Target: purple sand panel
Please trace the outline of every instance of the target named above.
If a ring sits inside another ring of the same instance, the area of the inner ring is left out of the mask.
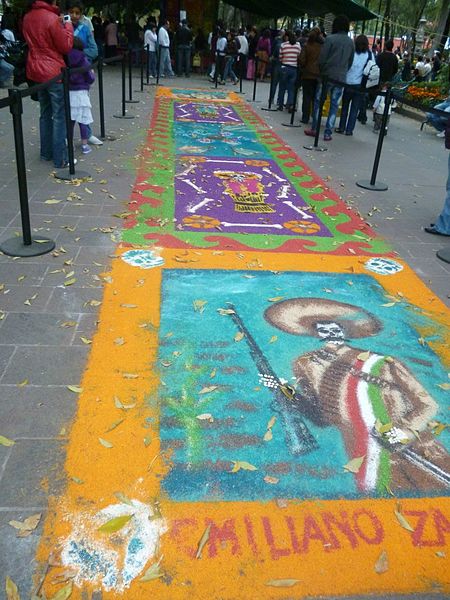
[[[186,103],[174,102],[174,113],[176,121],[187,122],[212,123],[226,124],[230,125],[234,124],[238,125],[243,123],[242,119],[234,109],[230,106],[213,103],[208,104],[204,103]]]
[[[260,233],[284,235],[308,235],[326,237],[332,237],[331,232],[327,229],[294,188],[275,162],[269,159],[260,160],[219,157],[197,157],[181,156],[177,162],[175,213],[176,220],[184,229],[193,231],[217,229],[232,233]]]

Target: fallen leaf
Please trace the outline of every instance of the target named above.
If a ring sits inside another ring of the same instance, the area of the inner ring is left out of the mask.
[[[441,384],[437,384],[438,386],[439,387],[444,390],[450,390],[450,383],[443,383]]]
[[[78,386],[73,385],[69,385],[68,384],[67,389],[73,392],[74,393],[81,393],[83,390],[83,388]]]
[[[6,576],[5,588],[6,592],[6,596],[7,600],[20,600],[20,595],[17,586],[13,580],[8,576]]]
[[[268,298],[268,301],[271,302],[278,302],[284,299],[284,296],[278,296],[276,297]]]
[[[269,484],[277,484],[279,481],[279,479],[275,477],[269,476],[265,476],[264,479],[265,482]]]
[[[137,379],[139,377],[138,374],[130,373],[123,373],[123,377],[126,379]]]
[[[267,429],[270,429],[275,425],[277,418],[276,416],[272,416],[267,425]]]
[[[62,323],[61,322],[61,327],[65,327],[65,328],[77,326],[77,322],[75,321],[67,321]]]
[[[81,341],[86,345],[88,345],[92,344],[92,340],[89,339],[84,337],[80,336]]]
[[[411,532],[412,532],[416,531],[414,529],[409,523],[404,516],[401,511],[401,507],[399,504],[395,510],[394,508],[394,512],[398,521],[403,528]]]
[[[216,390],[220,386],[214,385],[210,386],[207,386],[203,388],[199,391],[199,394],[205,394],[210,393]]]
[[[358,473],[365,459],[365,455],[360,457],[356,457],[352,459],[343,467],[346,471],[354,473]]]
[[[75,476],[72,476],[70,479],[76,483],[80,485],[84,483],[84,480],[81,479]]]
[[[114,344],[120,346],[124,344],[125,344],[125,342],[124,338],[120,337],[114,340]]]
[[[125,515],[116,517],[108,521],[99,527],[97,531],[104,533],[114,533],[118,531],[124,527],[131,519],[134,515]]]
[[[71,596],[73,587],[73,583],[71,582],[62,588],[53,596],[48,600],[66,600]]]
[[[136,403],[131,404],[127,405],[123,404],[118,397],[114,396],[114,401],[116,408],[124,410],[128,410],[134,408],[136,405]]]
[[[214,378],[216,375],[216,370],[215,368],[211,371],[210,376],[210,378]]]
[[[145,582],[151,581],[157,579],[164,576],[163,575],[163,574],[160,570],[160,564],[163,557],[161,557],[158,562],[149,567],[145,572],[142,578],[140,578],[140,581]]]
[[[16,442],[4,436],[0,435],[0,445],[2,445],[8,447],[13,446],[15,443]]]
[[[58,204],[63,201],[60,200],[54,199],[49,199],[44,202],[46,204]]]
[[[77,280],[76,278],[72,278],[70,279],[69,279],[64,282],[64,286],[66,286],[66,287],[74,284]]]
[[[217,308],[217,312],[222,315],[228,315],[235,314],[235,311],[232,309],[219,308],[218,310]]]
[[[385,550],[383,550],[380,555],[374,566],[374,569],[377,574],[382,574],[386,572],[387,572],[389,567],[387,554]]]
[[[146,436],[143,441],[144,441],[145,448],[146,447],[148,447],[151,443],[151,438],[150,436]]]
[[[273,439],[273,435],[271,430],[269,427],[265,433],[263,437],[263,440],[266,441],[271,441]]]
[[[275,580],[271,580],[267,581],[265,585],[267,586],[280,587],[292,587],[296,585],[296,584],[300,582],[300,580],[296,579],[279,579]]]
[[[245,461],[230,461],[233,463],[233,467],[231,471],[229,472],[234,473],[235,473],[241,470],[255,471],[259,469],[258,468],[251,464]]]
[[[22,387],[26,386],[29,382],[28,379],[26,379],[24,380],[18,384],[17,385],[18,387]]]
[[[244,333],[240,331],[239,333],[238,331],[234,337],[234,341],[236,342],[240,342],[245,336]]]
[[[393,423],[386,423],[388,424],[381,425],[377,428],[378,432],[382,434],[385,433],[389,432],[393,427]]]
[[[133,504],[131,500],[124,494],[121,492],[115,492],[114,495],[119,501],[129,505],[132,506]]]
[[[106,432],[109,432],[113,430],[119,426],[125,419],[119,419],[111,424],[106,430]]]
[[[203,300],[194,300],[193,303],[194,311],[201,313],[199,314],[203,313],[204,310],[207,303],[207,301]]]
[[[112,448],[113,446],[113,444],[108,441],[104,439],[99,437],[98,439],[101,444],[106,448]]]
[[[40,521],[42,514],[38,513],[28,517],[22,521],[13,520],[9,521],[9,525],[19,531],[18,537],[26,537],[30,535],[36,528]]]
[[[277,341],[278,340],[278,336],[274,335],[270,338],[269,343],[273,343]]]
[[[135,304],[131,304],[124,303],[120,304],[121,307],[126,308],[137,308],[137,305]]]
[[[357,355],[357,359],[363,361],[365,361],[369,359],[370,357],[370,352],[368,351],[364,352],[363,352]]]
[[[201,557],[204,546],[206,545],[209,539],[210,535],[211,525],[208,525],[203,534],[198,544],[196,555],[196,559],[200,559]]]
[[[435,553],[437,557],[441,558],[445,558],[446,556],[445,552],[441,551],[438,551]]]
[[[208,422],[213,422],[214,420],[213,416],[209,413],[204,413],[196,416],[197,419],[202,421],[205,420],[210,421]]]

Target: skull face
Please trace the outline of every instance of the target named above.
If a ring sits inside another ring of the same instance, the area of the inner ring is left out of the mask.
[[[341,326],[334,322],[327,322],[323,323],[316,323],[316,329],[318,336],[322,339],[333,343],[340,344],[344,343],[345,336],[344,332]]]

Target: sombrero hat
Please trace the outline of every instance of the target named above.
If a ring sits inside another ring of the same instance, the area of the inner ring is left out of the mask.
[[[304,335],[317,336],[316,324],[331,321],[340,325],[344,331],[347,338],[358,338],[376,335],[382,328],[381,322],[367,311],[359,307],[346,303],[320,298],[294,298],[287,300],[281,301],[271,306],[265,311],[264,316],[269,323],[285,332],[297,335]]]

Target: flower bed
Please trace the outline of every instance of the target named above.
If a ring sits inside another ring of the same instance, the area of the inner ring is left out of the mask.
[[[446,85],[441,82],[437,81],[435,82],[427,82],[415,83],[409,86],[405,92],[404,98],[416,104],[419,104],[425,106],[434,106],[445,99],[448,95],[448,90]]]

